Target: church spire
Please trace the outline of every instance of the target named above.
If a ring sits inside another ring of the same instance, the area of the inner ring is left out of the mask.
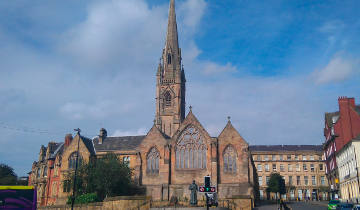
[[[175,83],[176,78],[178,83],[181,76],[181,49],[179,48],[177,27],[175,7],[175,0],[170,0],[168,23],[166,38],[165,47],[163,51],[162,60],[163,58],[163,74],[164,78],[168,81],[174,81]]]
[[[179,47],[177,26],[175,10],[175,0],[170,0],[169,15],[165,46],[163,50],[161,59],[157,70],[156,101],[156,125],[165,135],[171,136],[176,132],[185,117],[185,74],[181,64],[181,50]]]
[[[165,49],[169,48],[171,49],[173,53],[177,53],[179,50],[178,37],[177,26],[175,8],[175,0],[170,0],[170,6],[169,11],[168,24],[166,40]]]

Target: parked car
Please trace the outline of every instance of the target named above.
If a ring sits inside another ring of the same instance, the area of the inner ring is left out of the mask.
[[[328,210],[331,210],[336,209],[337,205],[341,203],[340,202],[339,200],[330,200],[328,204]]]
[[[341,203],[337,204],[337,205],[336,209],[339,210],[353,210],[353,207],[354,205],[350,203]]]
[[[360,210],[360,205],[358,204],[356,205],[354,205],[353,210]]]

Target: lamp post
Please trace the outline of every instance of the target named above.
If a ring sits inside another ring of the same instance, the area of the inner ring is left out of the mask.
[[[75,202],[75,198],[76,182],[77,170],[78,166],[79,150],[79,144],[81,137],[80,135],[81,129],[79,128],[73,130],[76,131],[79,138],[78,137],[77,152],[76,158],[75,171],[74,177],[73,190],[73,194],[72,199],[71,210],[73,210],[74,202]]]

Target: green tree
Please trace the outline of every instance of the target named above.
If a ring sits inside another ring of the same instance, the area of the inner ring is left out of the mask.
[[[286,193],[285,181],[284,180],[279,173],[273,173],[270,175],[269,184],[268,182],[267,192],[274,192],[276,195],[276,199],[277,197],[277,193],[279,193],[281,195]]]
[[[17,176],[14,171],[13,168],[5,164],[0,164],[0,185],[16,185],[17,183]]]
[[[76,196],[92,193],[96,193],[100,200],[102,200],[106,197],[125,195],[141,194],[142,192],[131,180],[132,171],[126,164],[119,160],[117,156],[112,153],[108,153],[104,157],[93,160],[86,164],[83,164],[78,170],[76,181]],[[70,173],[67,179],[71,184],[71,189],[74,182],[74,173]]]

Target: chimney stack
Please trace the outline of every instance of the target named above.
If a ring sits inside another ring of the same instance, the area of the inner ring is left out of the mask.
[[[102,144],[105,139],[107,136],[107,132],[105,128],[101,128],[100,130],[99,139],[99,144]]]
[[[73,139],[72,134],[67,134],[65,137],[65,146],[69,146],[72,140]]]

